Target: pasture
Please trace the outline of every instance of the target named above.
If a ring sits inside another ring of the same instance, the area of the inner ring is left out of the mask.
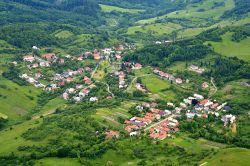
[[[210,41],[206,42],[206,44],[210,43],[213,47],[215,51],[225,56],[232,57],[236,56],[237,57],[240,59],[247,61],[250,61],[250,49],[249,45],[250,41],[250,38],[243,39],[243,40],[239,42],[235,42],[231,40],[232,33],[229,33],[229,32],[222,35],[222,42],[214,42]],[[235,49],[236,48],[238,49]]]

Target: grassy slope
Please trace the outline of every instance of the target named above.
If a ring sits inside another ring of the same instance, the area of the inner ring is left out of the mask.
[[[18,152],[17,150],[18,146],[33,145],[42,144],[42,142],[39,142],[29,141],[22,138],[21,135],[30,128],[36,127],[39,123],[38,123],[39,121],[30,120],[18,125],[12,126],[12,130],[8,129],[0,131],[0,136],[1,134],[0,141],[0,154],[8,154],[12,152]]]
[[[154,34],[156,35],[169,34],[175,30],[181,29],[182,27],[180,25],[172,23],[155,23],[157,24],[146,25],[142,25],[130,27],[128,29],[127,34],[133,34],[138,31],[140,32],[147,33],[149,31],[150,31]]]
[[[235,42],[231,41],[231,39],[232,33],[227,33],[223,35],[222,36],[222,42],[212,42],[210,41],[206,43],[211,43],[215,51],[225,56],[233,57],[234,56],[238,57],[238,58],[243,60],[250,61],[250,38],[245,39],[239,42]]]
[[[59,38],[60,39],[65,39],[70,37],[74,35],[73,33],[69,31],[63,30],[64,31],[59,31],[55,33],[55,37]]]
[[[47,158],[39,160],[38,160],[35,165],[36,166],[56,166],[54,165],[63,166],[70,166],[68,165],[77,166],[81,166],[80,162],[76,159],[66,158]]]
[[[250,160],[250,151],[249,149],[237,148],[231,148],[227,149],[224,149],[220,151],[220,152],[210,159],[203,161],[208,163],[205,165],[207,166],[241,166],[245,166],[249,164]]]
[[[130,13],[137,13],[142,12],[145,10],[134,9],[130,9],[122,8],[114,6],[107,5],[101,4],[100,5],[100,6],[102,10],[102,11],[107,12],[111,12],[115,11],[115,12]]]

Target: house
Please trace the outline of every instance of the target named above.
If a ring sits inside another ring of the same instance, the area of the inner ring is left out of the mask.
[[[89,84],[87,85],[92,84],[92,82],[90,78],[86,76],[84,76],[83,81],[86,83],[84,84]]]
[[[51,64],[47,61],[42,61],[39,63],[41,67],[49,67],[50,65]]]
[[[67,92],[71,94],[74,93],[75,93],[75,89],[74,88],[70,88],[66,90]]]
[[[175,81],[177,84],[182,84],[182,82],[183,82],[181,78],[176,78]]]
[[[189,68],[189,70],[195,72],[199,74],[201,74],[206,70],[203,68],[201,68],[195,65],[191,65]]]
[[[202,84],[202,88],[205,89],[209,87],[209,84],[207,82],[203,82]]]
[[[32,55],[28,55],[23,57],[23,61],[30,62],[36,61],[35,60],[35,59]]]
[[[60,57],[59,62],[61,64],[65,63],[65,61],[62,57],[61,59]]]
[[[106,99],[108,100],[112,100],[114,98],[111,96],[107,96]]]
[[[81,84],[76,84],[76,89],[82,89],[84,86]]]
[[[46,53],[48,54],[43,54],[42,57],[43,58],[50,61],[56,57],[56,54],[54,53]]]
[[[38,63],[36,63],[32,65],[32,68],[38,68],[39,67]]]
[[[73,78],[69,77],[67,79],[66,77],[66,82],[72,82],[73,80]]]
[[[203,96],[198,94],[194,94],[193,96],[198,100],[203,100],[205,98]]]
[[[230,121],[231,124],[235,122],[236,120],[236,116],[235,116],[231,114],[223,116],[222,116],[221,120],[224,122],[224,126],[226,126]]]
[[[96,97],[92,97],[88,100],[91,102],[94,102],[98,101],[98,98]]]
[[[94,60],[100,60],[101,58],[100,53],[98,52],[93,54]]]
[[[119,138],[119,133],[120,132],[111,130],[106,132],[105,131],[106,138],[105,136],[106,139]]]
[[[69,98],[68,93],[64,92],[62,95],[62,96],[64,100],[68,100]]]
[[[136,63],[132,68],[132,69],[137,70],[141,69],[142,67],[142,65],[138,63]]]
[[[73,100],[75,100],[75,102],[80,102],[81,101],[81,97],[79,96],[75,96],[74,95]]]

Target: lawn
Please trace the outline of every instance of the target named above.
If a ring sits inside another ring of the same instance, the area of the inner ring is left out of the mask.
[[[105,12],[115,12],[130,13],[136,13],[143,12],[146,10],[134,9],[121,8],[119,7],[113,6],[101,4],[98,5],[100,6],[102,11]]]
[[[239,42],[235,42],[231,41],[231,37],[233,33],[228,32],[223,35],[222,36],[222,42],[214,42],[210,41],[206,42],[206,44],[210,43],[213,47],[215,51],[225,56],[232,57],[236,56],[237,57],[240,59],[248,61],[250,61],[250,45],[249,47],[250,42],[250,38],[247,38]]]
[[[210,159],[203,160],[203,161],[208,163],[204,165],[207,166],[244,166],[249,165],[250,161],[250,151],[249,149],[237,148],[230,148],[226,149],[223,149],[220,151],[214,156]]]
[[[181,29],[182,28],[179,24],[169,23],[157,23],[155,24],[145,25],[133,26],[128,28],[127,34],[133,34],[137,32],[148,33],[150,33],[154,35],[158,35],[169,34],[175,30]]]

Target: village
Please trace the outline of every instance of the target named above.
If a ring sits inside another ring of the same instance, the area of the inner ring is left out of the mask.
[[[132,51],[134,47],[127,45],[119,45],[118,47],[106,48],[98,50],[88,51],[79,56],[74,56],[68,55],[62,56],[55,53],[45,53],[40,56],[34,55],[29,55],[23,56],[23,60],[20,65],[16,62],[12,62],[16,66],[22,66],[26,67],[25,73],[20,74],[20,78],[25,80],[37,88],[41,88],[48,93],[52,93],[56,91],[61,92],[60,96],[66,101],[77,103],[84,102],[97,103],[101,100],[112,100],[115,96],[110,90],[110,86],[115,86],[124,92],[128,89],[131,83],[130,76],[127,71],[139,71],[144,67],[139,63],[122,61],[123,54],[128,51]],[[165,140],[163,139],[174,137],[175,133],[179,132],[179,122],[177,119],[184,113],[187,119],[191,121],[194,117],[201,118],[208,118],[209,113],[218,117],[220,116],[225,127],[236,122],[236,115],[228,114],[227,113],[231,108],[225,103],[220,104],[215,100],[205,98],[201,95],[194,93],[193,95],[183,99],[183,101],[177,104],[170,102],[166,102],[166,109],[160,109],[157,102],[144,102],[136,106],[136,110],[139,112],[148,111],[140,114],[142,116],[132,116],[124,121],[124,130],[131,136],[137,136],[142,134],[146,134],[154,140]],[[90,93],[99,87],[100,80],[95,80],[94,76],[103,61],[107,61],[115,69],[108,73],[118,79],[118,84],[110,85],[106,84],[109,95],[104,96],[100,96]],[[178,86],[184,83],[190,83],[188,78],[182,78],[168,72],[164,72],[158,68],[153,68],[153,73],[162,80],[173,83]],[[119,131],[110,130],[105,133],[107,139],[115,138],[119,138]],[[188,69],[190,71],[199,74],[203,73],[206,70],[195,65],[190,65]],[[137,82],[134,86],[138,90],[146,94],[150,92],[145,85]],[[204,89],[208,88],[209,84],[207,82],[203,82],[201,86]],[[60,70],[55,70],[54,66],[58,67],[59,65]],[[124,70],[120,65],[124,65]]]

